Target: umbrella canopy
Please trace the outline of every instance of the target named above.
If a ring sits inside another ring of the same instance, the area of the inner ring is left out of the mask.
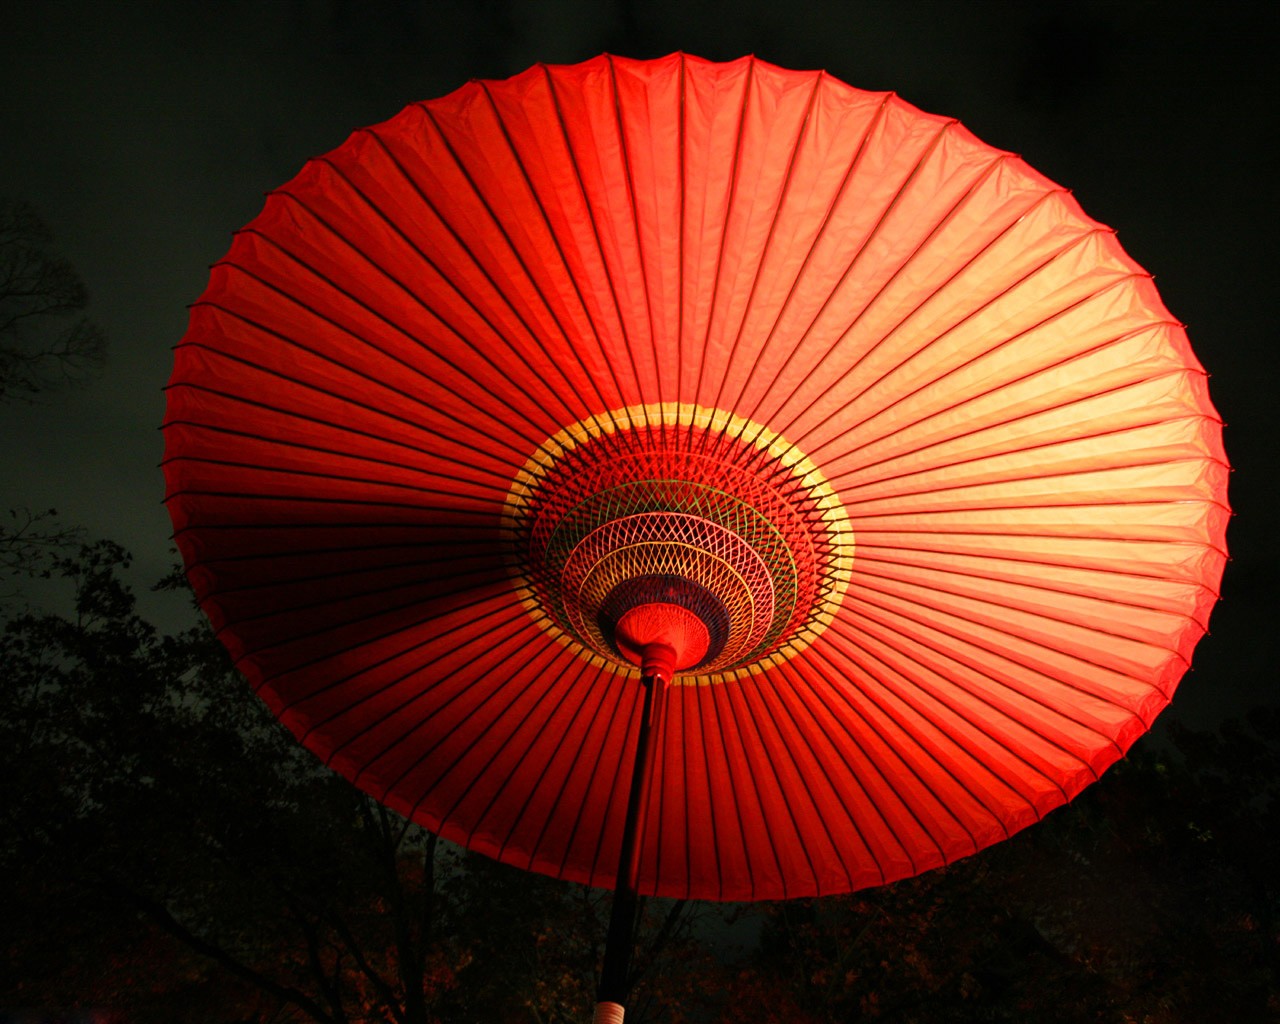
[[[719,65],[678,54],[654,62],[604,58],[469,85],[356,134],[276,192],[215,268],[177,353],[165,423],[167,500],[191,584],[234,659],[280,719],[319,757],[376,798],[450,839],[516,866],[595,885],[614,886],[644,696],[640,664],[669,677],[648,773],[634,886],[642,893],[738,900],[830,894],[895,880],[976,852],[1059,807],[1121,756],[1168,702],[1207,623],[1224,562],[1227,466],[1203,371],[1145,271],[1063,189],[947,118],[924,114],[899,98],[747,59]]]

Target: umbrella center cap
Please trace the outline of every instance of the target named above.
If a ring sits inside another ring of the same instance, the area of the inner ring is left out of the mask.
[[[724,606],[711,591],[692,580],[675,575],[635,575],[619,583],[599,604],[597,621],[601,634],[624,659],[644,669],[648,649],[656,644],[671,653],[671,663],[666,679],[675,671],[686,671],[707,663],[721,653],[729,636],[729,615]]]
[[[669,681],[675,672],[690,669],[701,663],[707,655],[711,635],[706,626],[696,614],[683,606],[663,603],[649,603],[636,606],[626,611],[614,627],[613,638],[617,649],[628,661],[641,667],[643,674],[660,676]]]
[[[853,542],[844,510],[819,469],[791,444],[757,424],[715,410],[666,405],[616,411],[574,426],[546,440],[513,481],[504,512],[508,564],[525,605],[537,622],[593,653],[625,665],[644,665],[649,651],[670,651],[668,673],[693,673],[716,682],[771,655],[788,657],[809,644],[832,618],[847,585]]]

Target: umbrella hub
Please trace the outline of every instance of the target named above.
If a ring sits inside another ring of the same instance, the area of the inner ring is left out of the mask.
[[[609,595],[611,608],[602,611],[600,623],[602,632],[625,659],[640,666],[645,676],[661,672],[668,682],[675,672],[695,668],[719,651],[712,651],[713,638],[721,649],[727,636],[727,615],[712,594],[694,582],[677,577],[650,577],[634,578],[623,582]]]
[[[531,613],[594,653],[624,664],[643,665],[648,649],[671,651],[669,672],[723,678],[772,654],[793,655],[822,630],[844,594],[853,542],[843,508],[815,465],[782,439],[749,421],[688,405],[613,412],[548,439],[517,476],[506,504],[508,559]]]

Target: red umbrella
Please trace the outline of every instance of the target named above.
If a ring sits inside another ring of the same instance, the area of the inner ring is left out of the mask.
[[[946,118],[924,114],[895,96],[747,59],[719,65],[676,54],[654,62],[603,58],[467,86],[356,134],[274,193],[215,269],[178,352],[167,405],[165,470],[176,537],[202,605],[252,685],[305,745],[364,790],[441,835],[515,866],[621,891],[735,901],[835,893],[896,880],[976,852],[1059,807],[1121,756],[1168,702],[1206,625],[1224,562],[1227,466],[1202,370],[1148,276],[1066,191]]]

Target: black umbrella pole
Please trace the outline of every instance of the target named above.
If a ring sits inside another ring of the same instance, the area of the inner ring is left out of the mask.
[[[646,818],[653,751],[659,733],[667,680],[660,671],[644,677],[645,696],[627,807],[618,872],[612,904],[594,1020],[596,1024],[620,1024],[623,1016],[634,937],[638,901],[636,889],[641,840],[641,824]]]

